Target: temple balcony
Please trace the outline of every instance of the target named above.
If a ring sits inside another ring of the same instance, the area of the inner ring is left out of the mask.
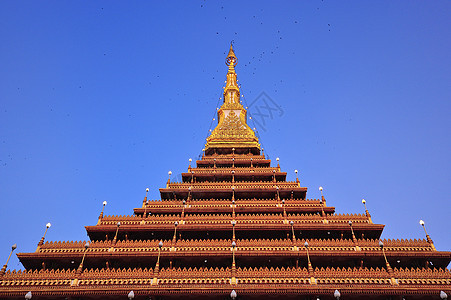
[[[220,182],[224,181],[229,182],[235,181],[240,182],[282,182],[286,181],[287,172],[282,172],[277,168],[235,168],[216,168],[212,169],[210,168],[206,169],[192,168],[186,173],[182,173],[182,183],[197,182]]]
[[[160,188],[161,200],[167,199],[182,198],[189,199],[190,197],[195,199],[204,198],[227,199],[243,199],[247,198],[251,195],[256,198],[267,199],[278,197],[282,199],[298,198],[305,199],[307,190],[305,187],[300,187],[299,182],[274,182],[223,182],[201,183],[168,183],[166,188]]]
[[[361,214],[337,214],[327,215],[326,217],[329,222],[323,222],[324,216],[317,214],[288,213],[285,217],[281,211],[278,213],[237,213],[234,218],[231,213],[220,214],[196,213],[188,213],[182,218],[180,214],[168,215],[163,215],[153,214],[144,218],[140,216],[104,216],[97,226],[86,226],[90,228],[108,226],[115,226],[119,221],[121,228],[126,225],[163,225],[168,224],[173,225],[175,221],[183,219],[183,225],[190,224],[202,224],[206,221],[213,221],[214,225],[227,224],[233,219],[240,222],[236,225],[247,224],[253,224],[255,223],[263,225],[275,225],[281,222],[285,225],[288,225],[282,221],[286,219],[294,222],[293,226],[299,226],[307,224],[322,224],[325,228],[333,226],[341,226],[346,225],[349,230],[348,222],[352,221],[354,230],[358,230],[360,226],[370,227],[374,225],[383,226],[381,225],[369,223],[367,217]],[[212,224],[204,224],[207,226],[213,225]]]
[[[270,167],[271,161],[261,156],[250,156],[252,157],[244,156],[240,157],[240,156],[211,156],[207,157],[203,157],[202,160],[197,160],[196,164],[198,168],[214,168],[215,165],[216,168],[223,167],[232,167],[233,164],[236,167],[250,167],[252,166],[256,168],[259,167]]]
[[[406,293],[420,285],[429,287],[422,293],[423,299],[436,298],[442,288],[451,284],[451,275],[449,270],[433,269],[395,268],[394,273],[398,286],[393,286],[388,272],[380,268],[314,268],[313,272],[317,285],[312,286],[310,271],[304,267],[264,267],[249,268],[237,267],[236,272],[236,286],[231,286],[230,280],[232,271],[230,267],[224,268],[203,267],[161,268],[157,274],[153,268],[149,268],[85,269],[77,279],[77,285],[70,286],[75,277],[75,270],[8,271],[1,282],[1,286],[6,287],[0,291],[0,297],[23,297],[23,290],[33,290],[33,295],[39,298],[54,297],[64,298],[69,288],[80,297],[91,298],[98,294],[100,290],[109,290],[108,299],[123,299],[131,289],[138,295],[156,295],[170,299],[175,289],[179,295],[186,296],[219,299],[216,295],[229,295],[231,289],[235,289],[240,296],[247,298],[258,299],[264,297],[270,297],[276,299],[298,299],[300,295],[319,295],[326,298],[333,293],[333,289],[338,289],[344,294],[348,295],[347,299],[384,299],[395,293]],[[158,281],[153,280],[155,274]]]
[[[87,233],[92,240],[112,240],[117,231],[118,239],[141,239],[158,238],[163,239],[171,237],[174,230],[175,222],[180,223],[177,227],[178,232],[183,232],[183,237],[192,238],[196,236],[200,238],[224,238],[230,236],[232,229],[231,220],[235,218],[236,224],[235,228],[237,236],[241,238],[264,237],[283,238],[290,230],[295,230],[297,236],[308,238],[318,237],[325,238],[344,238],[351,237],[351,229],[348,223],[352,219],[354,235],[357,239],[370,238],[379,238],[385,225],[369,223],[365,215],[333,215],[327,216],[329,221],[325,222],[324,216],[316,214],[294,214],[288,213],[286,216],[281,212],[270,214],[247,214],[237,213],[233,218],[231,213],[225,214],[186,214],[183,218],[180,214],[150,215],[145,218],[138,216],[106,216],[101,219],[97,226],[86,226]],[[120,228],[116,227],[120,221]]]
[[[188,204],[185,199],[185,206],[183,203],[184,199],[179,200],[151,201],[147,201],[144,207],[136,208],[134,210],[135,215],[143,216],[145,214],[179,214],[183,211],[186,213],[193,213],[197,212],[208,213],[230,213],[233,209],[238,213],[272,213],[276,212],[279,213],[282,211],[281,200],[275,199],[236,199],[234,208],[231,199],[193,199]],[[335,207],[323,206],[321,200],[317,199],[286,199],[284,205],[287,213],[321,213],[323,212],[328,215],[335,213]]]
[[[306,249],[303,244],[308,240],[310,258],[314,266],[320,267],[324,266],[337,267],[349,266],[349,262],[374,267],[383,267],[384,263],[382,253],[377,240],[359,240],[361,251],[356,251],[354,241],[350,239],[298,239],[294,240],[288,239],[237,239],[235,254],[240,266],[251,266],[272,265],[276,266],[305,265],[306,261]],[[180,239],[175,241],[169,240],[163,240],[161,251],[162,265],[197,266],[207,265],[227,267],[231,256],[231,239],[194,239],[190,240]],[[161,240],[130,240],[113,243],[109,241],[93,241],[87,254],[86,266],[97,267],[101,268],[106,261],[110,261],[110,265],[150,267],[154,265],[158,251],[158,244]],[[430,263],[430,268],[445,268],[451,259],[451,252],[440,252],[434,251],[426,240],[384,240],[386,255],[392,267],[423,267],[426,260]],[[50,242],[44,244],[38,252],[30,253],[19,253],[18,257],[27,269],[40,269],[44,260],[48,268],[76,268],[83,255],[85,250],[83,242],[62,242],[54,243]],[[139,259],[132,262],[130,255]]]
[[[190,171],[193,171],[195,175],[200,174],[206,174],[210,175],[210,173],[223,174],[231,174],[231,171],[233,171],[237,174],[241,173],[245,174],[252,173],[272,173],[274,171],[281,173],[286,174],[286,172],[279,172],[279,168],[275,167],[255,167],[251,168],[246,166],[247,167],[242,167],[236,166],[235,168],[231,167],[206,168],[191,168]],[[191,173],[182,173],[182,175],[191,176]]]
[[[299,186],[298,182],[294,181],[283,181],[279,182],[267,181],[257,181],[253,182],[241,181],[237,182],[224,181],[220,182],[196,182],[169,183],[167,188],[178,189],[189,189],[190,187],[193,189],[227,189],[231,190],[232,188],[239,189],[270,189],[276,192],[278,186],[280,190],[281,189],[294,188],[298,188]]]

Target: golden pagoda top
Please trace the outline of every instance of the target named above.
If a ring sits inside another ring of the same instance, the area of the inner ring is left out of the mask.
[[[213,148],[218,148],[222,149],[229,148],[234,148],[238,149],[242,148],[260,150],[260,145],[254,132],[247,124],[247,112],[241,103],[240,98],[240,91],[237,82],[237,75],[235,71],[235,67],[237,64],[237,58],[233,50],[232,43],[229,52],[226,58],[226,65],[228,65],[228,70],[226,84],[224,88],[223,99],[223,104],[218,110],[218,124],[207,139],[207,142],[205,146],[206,151]]]

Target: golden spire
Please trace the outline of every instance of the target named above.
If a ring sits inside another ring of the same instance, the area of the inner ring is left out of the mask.
[[[207,151],[212,148],[231,148],[240,148],[255,149],[254,152],[259,153],[260,145],[256,136],[252,129],[247,124],[247,112],[240,102],[240,91],[237,82],[237,76],[235,69],[238,60],[231,44],[230,49],[225,61],[228,69],[226,84],[224,88],[223,99],[223,103],[221,107],[218,111],[218,124],[211,134],[207,139],[205,150]]]
[[[229,52],[227,57],[226,58],[226,62],[225,62],[228,67],[229,65],[229,71],[230,69],[234,70],[234,66],[236,66],[237,62],[237,58],[233,50],[233,48],[232,43],[231,43]]]
[[[227,75],[226,85],[224,91],[224,103],[240,103],[240,93],[239,88],[237,82],[237,76],[234,68],[237,63],[237,58],[233,50],[232,44],[231,43],[229,52],[226,58],[226,65],[229,67]]]

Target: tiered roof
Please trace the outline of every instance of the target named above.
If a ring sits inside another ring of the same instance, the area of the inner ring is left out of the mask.
[[[169,182],[160,190],[161,200],[149,200],[145,196],[141,207],[135,208],[131,216],[104,216],[103,210],[96,225],[86,227],[90,242],[44,242],[42,238],[35,252],[17,254],[26,271],[5,271],[6,267],[0,272],[0,298],[22,298],[29,291],[40,298],[77,297],[83,299],[123,299],[132,289],[136,298],[151,296],[170,298],[197,296],[222,299],[234,290],[240,298],[259,298],[268,294],[278,298],[318,297],[331,300],[336,289],[346,299],[382,299],[386,296],[407,297],[406,299],[437,299],[440,291],[450,292],[451,274],[447,267],[451,259],[451,252],[437,251],[428,235],[426,240],[380,240],[384,224],[374,224],[368,210],[363,214],[335,214],[335,207],[327,206],[325,197],[318,199],[306,199],[307,188],[301,186],[299,179],[289,182],[278,164],[274,167],[261,151],[258,139],[247,124],[246,110],[241,104],[235,69],[237,59],[231,47],[225,63],[229,66],[224,94],[224,103],[218,111],[218,125],[208,138],[201,158],[183,174],[181,182]]]

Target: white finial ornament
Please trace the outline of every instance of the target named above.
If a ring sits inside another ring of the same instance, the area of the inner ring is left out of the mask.
[[[133,299],[134,299],[135,295],[133,291],[133,290],[129,292],[128,297],[130,300]]]

